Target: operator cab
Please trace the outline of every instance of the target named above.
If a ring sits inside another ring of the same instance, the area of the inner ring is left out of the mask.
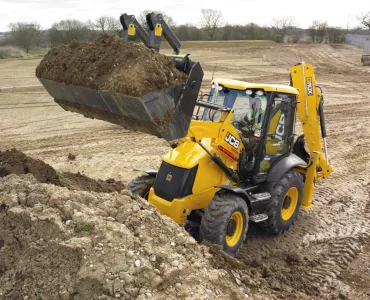
[[[209,94],[208,101],[234,110],[234,114],[232,122],[234,126],[237,130],[240,138],[244,145],[245,149],[240,162],[240,171],[246,176],[251,175],[255,175],[264,177],[268,172],[271,166],[281,158],[289,155],[293,146],[293,135],[294,125],[296,96],[299,92],[294,87],[279,85],[265,85],[255,84],[234,80],[214,80]],[[221,112],[207,108],[203,111],[202,120],[209,121],[218,122]]]
[[[260,89],[252,89],[242,90],[234,89],[217,83],[212,85],[212,88],[209,97],[209,101],[226,107],[234,109],[234,114],[232,122],[242,137],[250,137],[254,135],[258,136],[262,126],[267,106],[267,100],[270,94],[269,92],[267,93]],[[213,110],[205,109],[202,119],[216,121],[220,114]]]

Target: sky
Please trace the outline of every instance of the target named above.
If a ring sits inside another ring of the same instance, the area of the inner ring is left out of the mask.
[[[361,12],[370,11],[370,0],[364,0],[339,1],[317,0],[304,1],[290,0],[192,0],[158,0],[154,1],[142,0],[125,1],[111,0],[37,0],[33,1],[21,0],[0,0],[0,32],[9,30],[8,25],[13,22],[38,22],[43,29],[47,29],[55,22],[65,19],[93,20],[103,15],[107,15],[119,17],[122,13],[138,15],[141,11],[150,9],[163,11],[172,17],[177,24],[192,23],[199,24],[201,19],[201,8],[211,8],[221,10],[225,21],[230,24],[246,24],[252,22],[262,25],[270,25],[273,18],[288,16],[293,16],[298,26],[302,28],[308,28],[313,20],[328,21],[330,26],[340,26],[346,28],[349,22],[350,27],[355,27],[360,23],[355,19]]]

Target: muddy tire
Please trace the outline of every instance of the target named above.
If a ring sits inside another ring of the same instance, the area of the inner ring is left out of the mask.
[[[293,224],[299,212],[299,209],[301,205],[303,193],[303,180],[301,175],[297,171],[290,170],[279,179],[273,188],[271,201],[267,210],[268,220],[267,220],[259,224],[263,229],[273,234],[281,234],[288,230]]]
[[[153,186],[155,179],[155,177],[148,175],[143,175],[135,178],[131,180],[128,184],[128,188],[133,194],[138,195],[144,199],[148,199],[149,192],[151,187]]]
[[[225,252],[232,256],[236,256],[239,248],[242,244],[245,238],[248,227],[248,223],[249,219],[248,214],[248,207],[245,201],[240,197],[232,193],[222,193],[215,196],[206,209],[201,221],[200,234],[200,239],[215,244],[220,245]]]

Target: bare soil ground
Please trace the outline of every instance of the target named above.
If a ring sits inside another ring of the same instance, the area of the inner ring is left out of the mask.
[[[368,150],[370,139],[370,67],[361,67],[360,58],[366,51],[345,45],[292,45],[224,43],[215,47],[208,43],[203,47],[198,44],[194,49],[184,49],[182,53],[191,52],[193,60],[199,60],[206,71],[204,89],[206,89],[214,71],[214,76],[270,83],[289,83],[289,67],[300,61],[311,62],[316,69],[317,81],[324,91],[329,153],[334,172],[330,178],[317,184],[312,211],[301,211],[295,226],[285,234],[277,237],[265,235],[251,225],[245,244],[239,254],[238,260],[230,260],[217,252],[211,255],[202,247],[193,250],[184,244],[183,248],[192,253],[190,257],[177,256],[174,250],[160,271],[160,277],[173,266],[170,262],[177,260],[182,270],[168,274],[179,280],[183,271],[184,290],[177,290],[174,282],[165,279],[164,289],[158,289],[145,282],[131,286],[132,277],[120,279],[129,290],[119,289],[120,296],[128,298],[162,297],[207,298],[242,299],[244,292],[257,299],[370,299],[370,256],[370,154]],[[33,158],[42,160],[59,172],[79,172],[94,179],[106,180],[112,178],[126,183],[137,174],[135,167],[158,168],[161,156],[170,149],[165,141],[149,135],[125,131],[120,127],[96,120],[86,119],[79,115],[63,111],[44,91],[34,74],[39,59],[27,60],[0,60],[0,127],[1,151],[15,147]],[[93,289],[94,282],[107,282],[97,291],[108,290],[104,295],[115,295],[110,289],[122,270],[109,271],[116,263],[111,259],[120,248],[125,255],[132,250],[136,260],[140,260],[149,266],[143,278],[153,278],[156,264],[149,263],[152,253],[140,254],[140,234],[130,227],[131,221],[119,220],[128,230],[107,222],[119,215],[119,203],[136,200],[127,195],[115,195],[112,199],[98,195],[88,196],[51,185],[37,183],[28,174],[21,177],[12,175],[0,181],[2,197],[16,208],[1,225],[14,226],[14,219],[22,220],[25,229],[41,206],[48,205],[45,213],[53,226],[44,236],[56,236],[60,242],[32,244],[32,251],[22,254],[24,259],[39,257],[37,273],[50,264],[43,265],[43,258],[53,253],[59,253],[59,261],[70,258],[63,266],[55,266],[55,270],[61,268],[70,269],[77,265],[81,267],[69,278],[63,278],[58,297],[64,299],[89,297],[86,291]],[[19,300],[28,291],[47,290],[47,285],[43,280],[38,288],[24,285],[17,295],[8,293],[14,286],[14,278],[24,283],[28,265],[9,262],[7,269],[13,263],[15,277],[6,281],[9,285],[1,290]],[[85,258],[84,251],[65,246],[65,241],[74,244],[82,230],[87,245],[98,245],[98,249],[87,247]],[[89,267],[94,268],[97,251],[102,251],[111,243],[113,249],[107,250],[107,260],[99,260],[105,267],[97,266],[98,273],[91,273]],[[47,195],[27,204],[21,210],[15,201],[22,201],[23,194]],[[168,242],[176,231],[174,224],[166,221],[165,226],[169,226],[170,232],[161,232]],[[101,246],[87,224],[97,223],[95,230],[102,239]],[[69,203],[73,211],[63,210],[61,199],[74,199]],[[77,291],[81,297],[70,295],[72,281],[78,281]],[[130,209],[140,211],[143,203],[129,202]],[[123,237],[131,243],[137,237],[136,244],[121,245],[117,237]],[[119,234],[114,238],[103,227],[108,226]],[[151,238],[144,228],[143,236],[159,247]],[[200,290],[208,285],[213,294]],[[157,225],[149,220],[145,226],[149,227]],[[38,246],[45,251],[37,257]],[[77,206],[82,214],[73,215]],[[116,210],[106,207],[111,201]],[[0,238],[0,253],[5,249]],[[6,268],[0,264],[0,276]],[[19,248],[12,257],[16,261]],[[99,274],[93,282],[91,274]],[[32,232],[37,232],[38,226],[34,225]],[[135,268],[135,264],[121,267]],[[58,217],[65,223],[61,227]],[[21,231],[14,236],[23,236]],[[198,279],[191,274],[200,274]],[[50,281],[52,287],[58,283]],[[71,153],[76,159],[68,158]],[[161,251],[169,251],[165,246]],[[22,245],[29,243],[21,240]]]

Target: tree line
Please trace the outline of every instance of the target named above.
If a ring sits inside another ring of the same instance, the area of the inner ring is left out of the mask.
[[[271,40],[277,42],[288,42],[339,43],[344,42],[345,34],[350,32],[361,31],[361,28],[366,28],[370,30],[370,12],[361,14],[358,18],[359,22],[359,26],[355,29],[335,27],[331,26],[325,21],[314,20],[308,29],[303,29],[298,27],[293,17],[274,18],[269,26],[261,26],[255,23],[251,23],[244,25],[231,25],[225,22],[221,11],[213,9],[202,9],[200,23],[196,25],[191,23],[177,25],[169,15],[161,12],[165,20],[179,39],[183,41],[191,40],[195,41],[212,40]],[[106,33],[121,36],[123,28],[118,18],[110,16],[103,16],[97,19],[84,22],[73,19],[64,20],[54,23],[49,30],[43,30],[37,22],[31,23],[27,23],[19,22],[10,24],[10,35],[5,39],[1,40],[0,45],[13,45],[21,47],[27,52],[31,49],[42,47],[47,48],[69,43],[73,40],[86,41],[91,41],[100,33]],[[140,13],[137,19],[146,28],[146,14],[151,11],[146,10]]]

